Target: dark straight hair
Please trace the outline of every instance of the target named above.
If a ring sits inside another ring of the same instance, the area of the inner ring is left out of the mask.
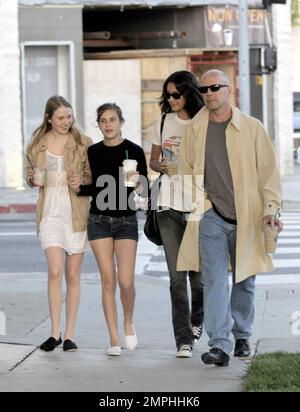
[[[190,117],[193,118],[198,111],[204,106],[204,102],[199,90],[200,85],[198,79],[194,74],[189,71],[181,70],[182,71],[177,71],[170,75],[165,81],[163,85],[162,94],[160,100],[161,111],[165,113],[169,113],[173,111],[165,95],[167,92],[167,87],[168,83],[174,83],[178,92],[182,93],[186,99],[186,103],[184,108]]]
[[[99,123],[100,118],[103,113],[107,110],[112,110],[116,112],[120,121],[120,122],[124,122],[125,120],[123,116],[121,108],[115,103],[104,103],[98,107],[96,111],[97,115],[97,123]]]

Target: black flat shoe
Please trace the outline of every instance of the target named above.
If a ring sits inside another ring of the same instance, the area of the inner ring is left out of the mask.
[[[73,352],[71,351],[76,351],[78,348],[74,341],[70,340],[71,339],[66,339],[63,344],[63,350],[66,351]]]
[[[54,337],[50,337],[38,347],[40,348],[40,349],[47,352],[50,351],[52,351],[58,346],[62,343],[62,340],[60,336],[59,339],[55,339]]]
[[[201,358],[202,360],[205,364],[213,364],[217,366],[228,366],[230,358],[225,352],[218,348],[213,348],[208,352],[204,353]]]
[[[250,356],[251,352],[249,343],[248,339],[236,339],[235,347],[234,352],[234,356],[239,357],[246,357]]]

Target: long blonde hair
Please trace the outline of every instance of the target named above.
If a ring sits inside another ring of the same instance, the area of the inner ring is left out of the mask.
[[[61,106],[69,108],[73,110],[71,105],[63,96],[55,95],[49,98],[46,104],[43,123],[33,132],[31,139],[27,148],[27,151],[29,151],[35,146],[39,143],[43,136],[51,130],[51,125],[49,122],[52,118],[55,111]],[[76,143],[82,145],[81,132],[75,124],[75,121],[73,117],[73,122],[68,132],[74,137]]]

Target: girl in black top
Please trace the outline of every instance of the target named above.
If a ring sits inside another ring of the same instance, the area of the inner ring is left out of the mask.
[[[117,309],[115,297],[116,285],[119,284],[124,315],[125,347],[130,350],[134,350],[137,344],[137,339],[133,322],[133,316],[135,297],[134,274],[138,235],[138,229],[134,198],[137,192],[147,197],[147,168],[145,156],[142,148],[121,136],[121,130],[124,120],[121,110],[116,104],[107,103],[100,106],[97,110],[97,122],[105,140],[88,147],[88,157],[92,173],[93,182],[91,186],[82,188],[82,194],[90,194],[92,198],[88,226],[88,238],[96,258],[101,276],[102,290],[102,300],[104,312],[110,335],[110,346],[107,350],[107,354],[111,356],[117,356],[121,354],[121,345],[117,320]],[[124,181],[123,161],[127,159],[137,160],[137,171],[130,174],[130,181],[135,187],[125,187]]]

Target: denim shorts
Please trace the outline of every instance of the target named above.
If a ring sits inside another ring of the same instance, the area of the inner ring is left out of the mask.
[[[125,216],[121,217],[112,217],[104,215],[100,215],[90,214],[88,220],[87,230],[88,236],[88,241],[105,238],[111,237],[114,239],[130,239],[138,241],[138,224],[136,215]]]

